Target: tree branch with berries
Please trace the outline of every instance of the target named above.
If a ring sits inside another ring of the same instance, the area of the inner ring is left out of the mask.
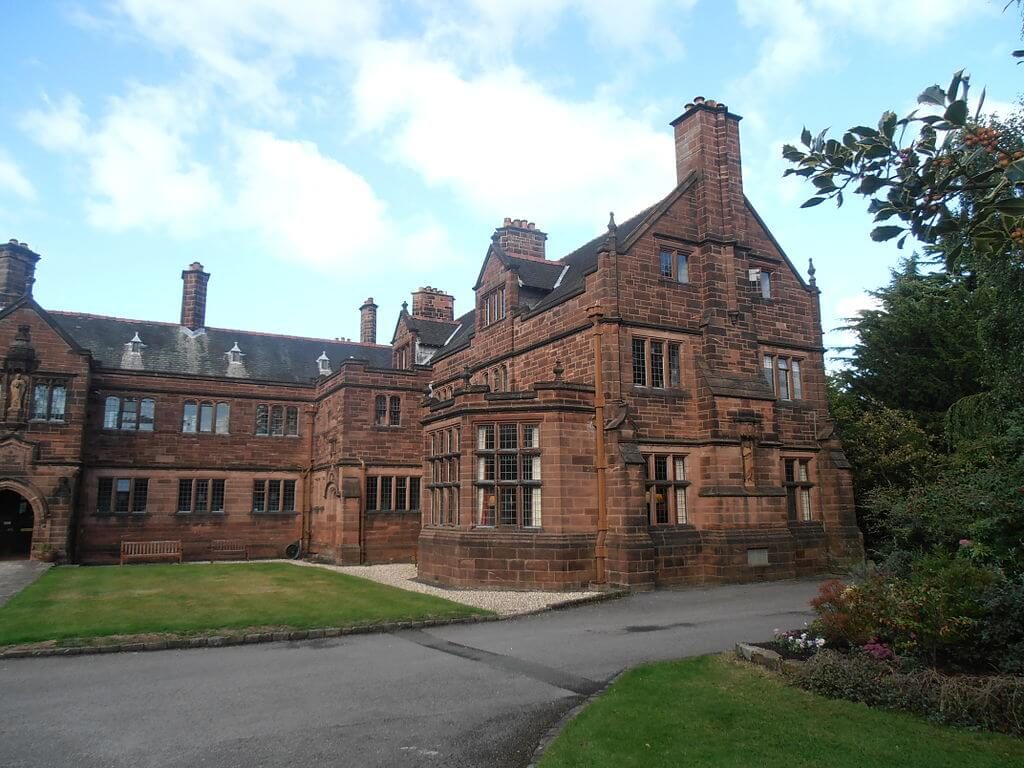
[[[1024,144],[1019,127],[983,119],[984,91],[971,112],[969,100],[970,77],[962,71],[955,73],[947,89],[934,84],[918,96],[920,107],[901,119],[892,111],[884,112],[875,127],[860,125],[846,130],[839,139],[829,138],[827,129],[814,136],[806,127],[801,134],[802,149],[788,143],[783,149],[783,157],[795,166],[784,173],[808,179],[817,190],[801,207],[812,207],[831,199],[841,206],[850,193],[868,198],[868,209],[877,225],[870,235],[875,242],[896,239],[900,248],[910,236],[922,243],[929,252],[941,251],[951,271],[961,267],[966,254],[998,253],[1024,246]]]

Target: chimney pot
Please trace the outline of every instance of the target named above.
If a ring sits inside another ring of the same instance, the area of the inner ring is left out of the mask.
[[[702,104],[705,102],[705,98],[701,96],[696,96],[693,101],[697,104]]]

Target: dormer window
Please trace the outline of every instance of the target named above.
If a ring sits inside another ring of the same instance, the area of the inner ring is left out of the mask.
[[[229,364],[241,364],[242,360],[242,353],[236,341],[230,351],[228,352],[229,360]]]
[[[319,375],[330,375],[332,371],[329,358],[326,356],[326,352],[324,350],[321,355],[316,359]]]
[[[129,343],[130,352],[134,354],[141,354],[144,345],[137,331]]]
[[[506,298],[504,285],[484,296],[481,305],[481,315],[483,328],[489,326],[496,322],[505,318],[506,314]]]

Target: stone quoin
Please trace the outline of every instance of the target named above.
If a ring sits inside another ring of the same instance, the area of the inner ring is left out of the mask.
[[[629,218],[610,216],[605,232],[558,259],[547,253],[547,235],[531,220],[506,218],[494,232],[474,285],[475,306],[456,316],[453,296],[429,285],[416,290],[399,312],[390,344],[377,344],[377,304],[369,297],[360,308],[360,342],[287,336],[205,327],[209,275],[197,261],[184,270],[179,324],[44,310],[31,295],[38,255],[15,239],[0,246],[0,555],[92,563],[117,562],[122,541],[181,541],[185,559],[210,559],[214,541],[244,541],[252,557],[279,557],[297,539],[308,556],[338,563],[417,562],[420,580],[447,585],[560,590],[596,584],[631,588],[785,578],[815,573],[864,556],[853,504],[851,471],[828,414],[818,291],[812,266],[804,279],[743,194],[738,117],[721,103],[697,97],[673,123],[677,187]]]

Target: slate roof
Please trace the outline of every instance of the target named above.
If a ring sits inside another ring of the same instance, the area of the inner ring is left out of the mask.
[[[405,319],[409,328],[417,333],[420,344],[432,347],[442,347],[458,325],[458,321],[451,321],[421,318],[406,314]]]
[[[475,334],[475,309],[464,314],[456,320],[457,328],[443,347],[431,360],[432,363],[443,357],[451,354],[468,346],[471,339]]]
[[[607,236],[606,232],[586,243],[558,261],[552,263],[564,268],[567,264],[569,269],[560,274],[561,280],[550,292],[530,308],[529,314],[541,311],[557,304],[569,297],[584,290],[585,276],[597,270],[597,255]],[[617,238],[620,243],[630,237],[660,203],[640,212],[617,226]]]
[[[177,324],[143,321],[77,313],[52,311],[49,316],[80,346],[90,351],[95,361],[105,368],[121,369],[126,346],[137,332],[144,346],[142,352],[142,370],[157,372],[220,377],[228,376],[253,380],[308,384],[318,375],[317,359],[323,352],[329,357],[332,371],[337,371],[340,363],[350,358],[365,360],[371,367],[392,368],[392,352],[390,347],[350,342],[210,328],[195,336]],[[229,352],[236,343],[242,353],[242,366],[229,371]]]
[[[535,259],[529,259],[512,256],[506,256],[509,267],[515,271],[524,287],[552,291],[564,269],[564,264],[558,261],[542,261]]]

